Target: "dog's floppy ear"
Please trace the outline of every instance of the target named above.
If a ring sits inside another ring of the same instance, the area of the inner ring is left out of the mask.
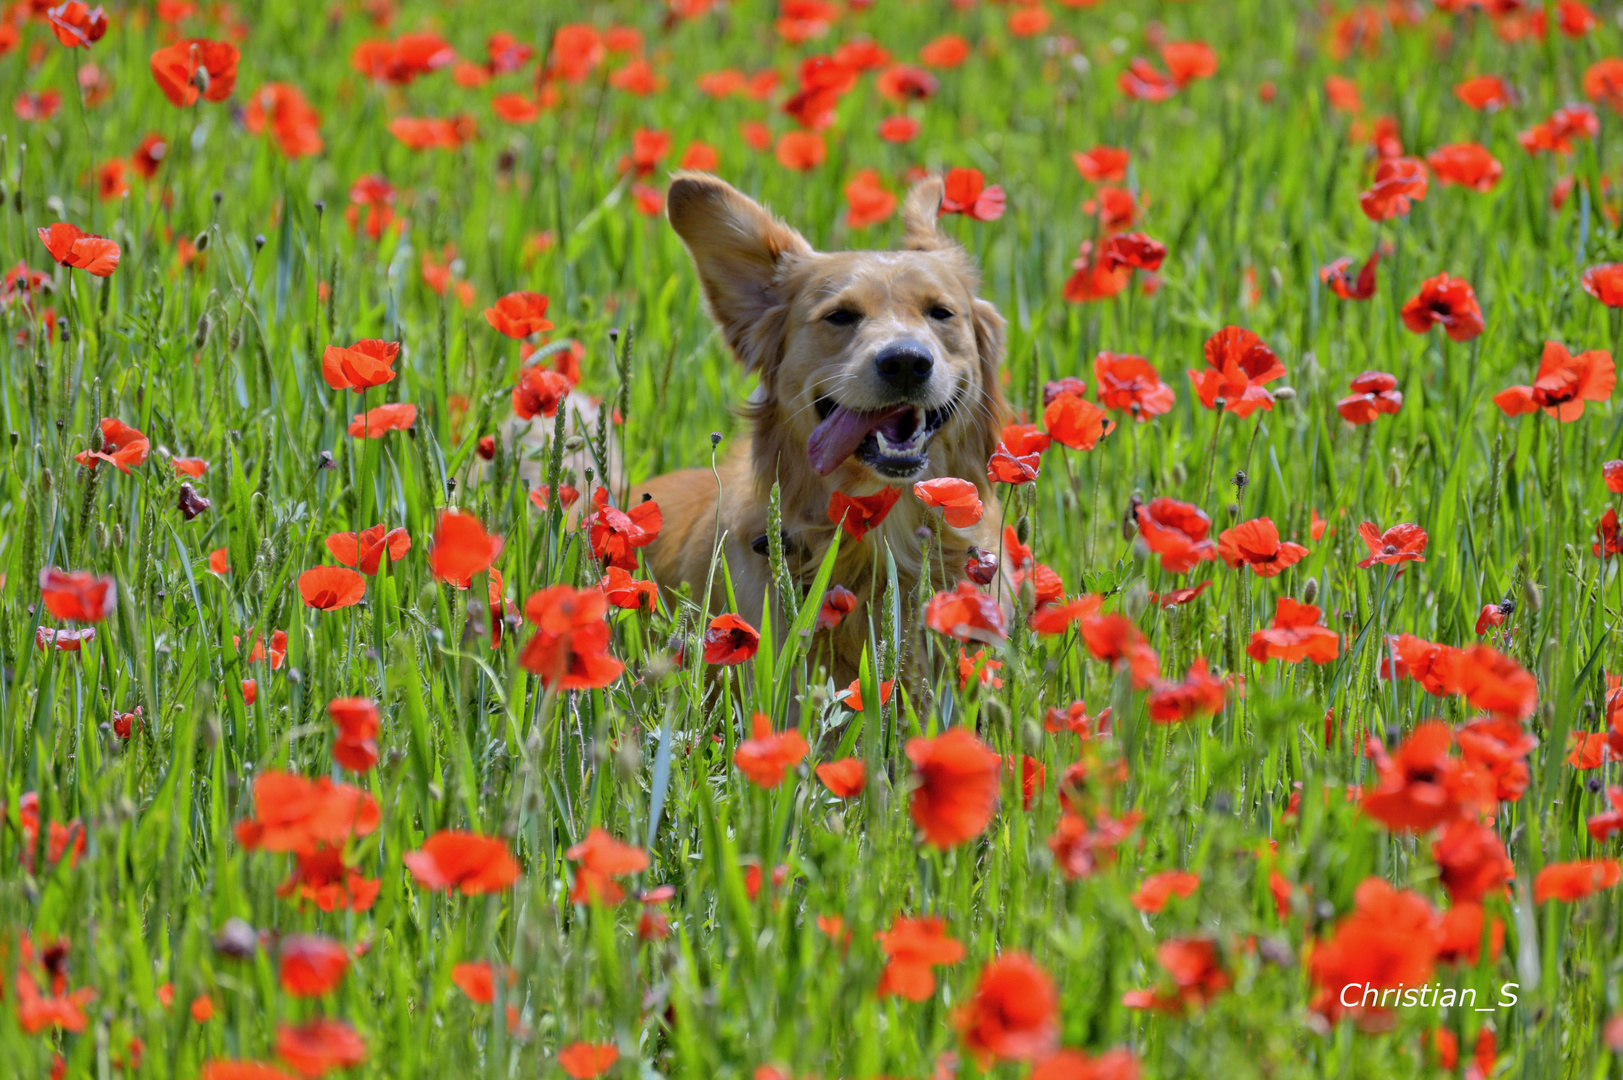
[[[923,251],[937,250],[948,245],[952,242],[937,229],[937,222],[944,195],[944,181],[938,176],[932,175],[916,183],[909,192],[902,209],[902,218],[905,228],[903,246],[906,250]]]
[[[789,297],[783,295],[781,274],[786,262],[814,253],[812,248],[794,229],[776,219],[758,203],[717,178],[703,173],[683,171],[674,175],[666,200],[668,220],[690,250],[711,312],[738,358],[749,368],[765,367],[780,349]]]
[[[993,304],[978,297],[972,300],[971,319],[975,333],[981,380],[986,406],[983,415],[984,423],[982,432],[984,457],[989,460],[1001,436],[1001,429],[1008,420],[1009,412],[1002,386],[1000,369],[1005,356],[1006,321]]]

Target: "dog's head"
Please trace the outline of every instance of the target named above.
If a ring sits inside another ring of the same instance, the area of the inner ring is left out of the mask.
[[[758,441],[769,432],[777,470],[792,471],[783,457],[798,453],[819,477],[840,473],[838,487],[858,486],[865,480],[895,483],[951,474],[981,483],[1004,418],[1005,407],[997,372],[1003,356],[1004,320],[990,303],[978,297],[979,277],[969,255],[935,227],[943,186],[936,177],[916,185],[902,209],[906,233],[902,251],[822,253],[754,201],[711,175],[679,172],[667,193],[668,218],[692,254],[711,312],[740,361],[761,376],[754,405]]]

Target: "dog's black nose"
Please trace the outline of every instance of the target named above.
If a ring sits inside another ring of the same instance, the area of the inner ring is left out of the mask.
[[[881,381],[904,393],[908,393],[928,382],[934,365],[933,357],[929,349],[920,343],[910,340],[903,340],[886,346],[875,357],[876,372]]]

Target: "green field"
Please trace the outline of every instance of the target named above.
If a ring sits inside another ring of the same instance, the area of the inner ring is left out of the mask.
[[[19,0],[0,16],[0,1075],[25,1077],[489,1077],[1012,1078],[1623,1077],[1622,538],[1623,426],[1611,356],[1623,319],[1623,8],[1612,0],[777,0],[137,2],[98,8]],[[691,590],[656,591],[626,515],[634,483],[718,461],[743,437],[754,378],[728,353],[662,202],[677,168],[708,170],[774,210],[821,250],[896,247],[908,187],[930,173],[1002,191],[940,218],[1008,322],[1003,388],[1015,417],[1058,440],[991,485],[1019,590],[1005,628],[968,641],[938,614],[956,579],[893,587],[894,559],[876,547],[860,679],[836,684],[814,633],[834,562],[781,590],[782,615],[700,609]]]

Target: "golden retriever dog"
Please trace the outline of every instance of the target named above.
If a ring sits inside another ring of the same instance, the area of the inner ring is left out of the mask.
[[[666,473],[636,489],[657,500],[663,512],[663,532],[648,550],[653,575],[667,589],[687,582],[698,599],[705,589],[716,544],[721,543],[741,616],[757,627],[764,605],[773,602],[773,624],[781,641],[782,620],[768,554],[768,502],[774,482],[779,483],[785,558],[799,586],[811,583],[838,526],[829,516],[831,495],[869,496],[890,485],[903,493],[882,524],[857,542],[844,535],[830,583],[852,590],[859,604],[812,652],[828,659],[837,686],[854,679],[869,636],[869,605],[886,587],[884,545],[896,561],[903,610],[916,617],[916,594],[928,550],[932,588],[950,588],[962,577],[971,546],[997,551],[999,513],[986,471],[1008,413],[998,376],[1003,356],[1005,322],[993,305],[978,296],[979,274],[967,252],[936,228],[943,187],[938,177],[919,182],[904,202],[902,250],[822,253],[756,202],[713,176],[683,171],[675,176],[667,194],[668,220],[689,249],[710,311],[736,358],[760,380],[743,412],[748,434],[718,467]],[[979,523],[963,530],[948,527],[910,491],[917,481],[951,476],[975,482],[986,509]],[[718,574],[707,605],[712,616],[727,605]]]

